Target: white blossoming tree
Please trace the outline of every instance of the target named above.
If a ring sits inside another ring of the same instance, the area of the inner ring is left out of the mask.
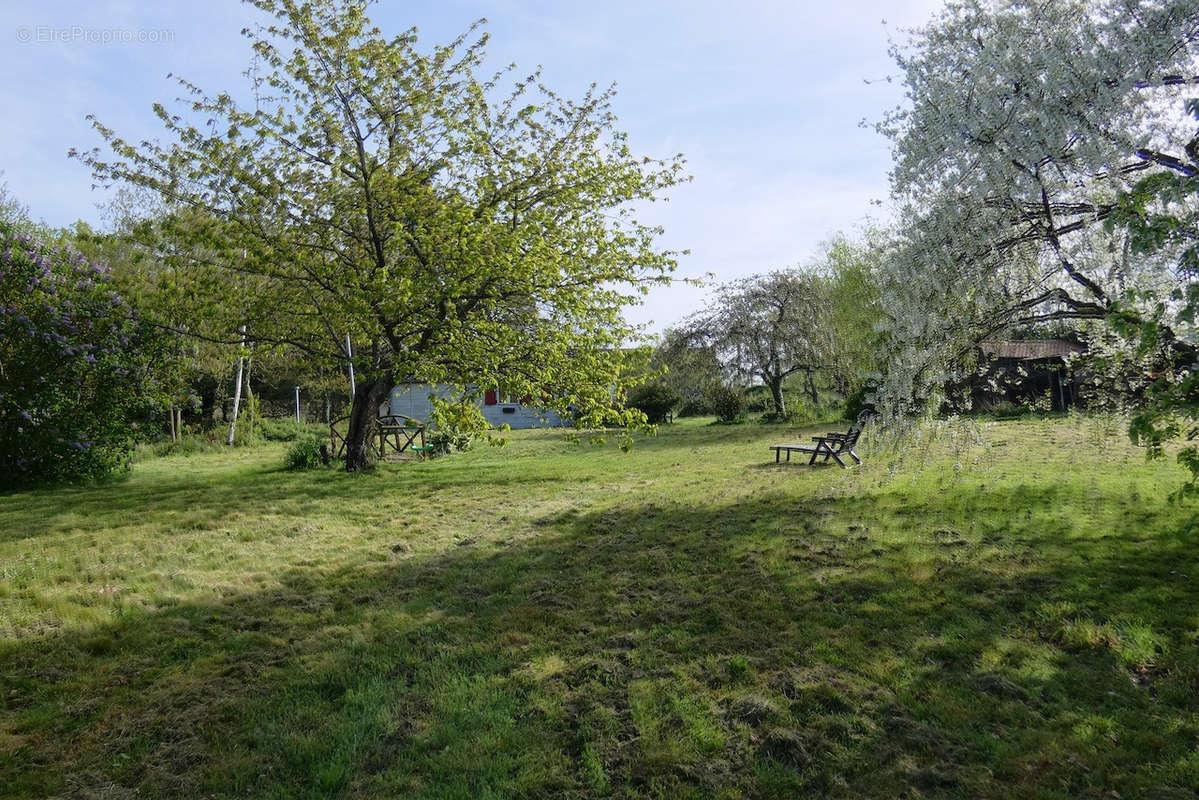
[[[712,354],[734,383],[759,378],[770,392],[776,415],[785,418],[787,411],[782,383],[790,376],[799,373],[809,374],[825,367],[832,356],[834,340],[828,318],[831,313],[828,282],[821,276],[798,270],[780,270],[727,283],[717,288],[707,308],[692,315],[675,334],[691,348]]]
[[[1199,6],[1192,0],[1059,0],[1046,4],[1003,0],[952,0],[931,23],[893,50],[907,87],[911,105],[889,114],[877,127],[894,141],[893,194],[903,220],[880,287],[888,314],[889,363],[880,398],[891,412],[905,412],[924,403],[973,343],[1008,327],[1062,320],[1137,320],[1151,317],[1187,277],[1176,269],[1188,247],[1187,236],[1159,237],[1154,247],[1142,247],[1130,230],[1166,206],[1194,203],[1194,194],[1154,189],[1194,177],[1198,170],[1195,120],[1187,113],[1190,96],[1198,91]],[[1163,335],[1187,350],[1188,323],[1165,314]]]

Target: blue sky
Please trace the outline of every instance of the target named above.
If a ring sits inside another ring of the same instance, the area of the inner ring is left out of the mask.
[[[887,211],[870,203],[887,198],[888,143],[858,122],[875,118],[902,101],[902,86],[884,79],[895,70],[886,53],[888,35],[902,37],[902,29],[928,20],[940,0],[809,2],[801,0],[609,0],[603,3],[541,0],[384,0],[373,7],[371,17],[389,35],[416,25],[427,44],[447,42],[479,18],[488,18],[490,63],[497,68],[516,61],[522,72],[541,64],[545,82],[567,96],[580,96],[590,83],[617,84],[616,113],[636,152],[657,156],[684,152],[694,181],[673,191],[670,202],[647,208],[644,221],[665,225],[664,246],[692,251],[680,261],[679,277],[714,274],[719,281],[806,262],[833,233],[853,230],[868,215],[882,218]],[[98,224],[104,193],[92,190],[89,171],[66,157],[67,150],[100,144],[84,118],[89,112],[133,142],[159,134],[150,104],[179,95],[167,72],[183,76],[210,91],[241,89],[250,54],[239,30],[260,20],[255,10],[233,0],[10,2],[0,7],[0,73],[7,77],[0,91],[6,124],[0,128],[0,169],[11,193],[28,205],[33,216],[58,226],[81,218]],[[701,306],[706,292],[687,286],[657,289],[629,317],[658,331]]]

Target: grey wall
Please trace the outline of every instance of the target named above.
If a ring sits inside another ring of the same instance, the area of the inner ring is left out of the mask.
[[[411,384],[400,384],[393,389],[390,399],[390,413],[403,415],[427,422],[432,414],[431,395],[441,398],[454,397],[459,392],[456,388],[447,385]],[[497,427],[506,423],[513,429],[562,426],[566,423],[556,412],[544,411],[517,403],[501,403],[494,405],[485,405],[481,399],[476,403],[489,423]]]

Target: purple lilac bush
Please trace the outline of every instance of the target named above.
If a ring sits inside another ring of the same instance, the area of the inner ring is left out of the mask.
[[[127,465],[138,427],[155,405],[154,368],[169,354],[164,339],[142,321],[112,287],[105,267],[91,262],[69,247],[52,247],[0,220],[0,488],[101,478]]]

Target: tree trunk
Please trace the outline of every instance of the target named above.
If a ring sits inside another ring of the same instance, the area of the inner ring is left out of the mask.
[[[355,387],[346,439],[345,458],[346,470],[352,473],[370,466],[372,455],[371,445],[377,429],[378,408],[391,391],[394,384],[389,379],[376,378],[369,380],[357,380]]]
[[[775,412],[777,418],[782,419],[786,417],[786,409],[784,396],[782,386],[782,378],[772,378],[768,380],[768,384],[771,394]]]
[[[215,414],[220,383],[215,379],[209,376],[204,376],[198,380],[196,384],[201,402],[199,410],[198,421],[202,429],[206,431],[213,429],[216,425]]]
[[[814,406],[818,406],[819,402],[818,393],[813,370],[809,369],[806,372],[805,386]]]

